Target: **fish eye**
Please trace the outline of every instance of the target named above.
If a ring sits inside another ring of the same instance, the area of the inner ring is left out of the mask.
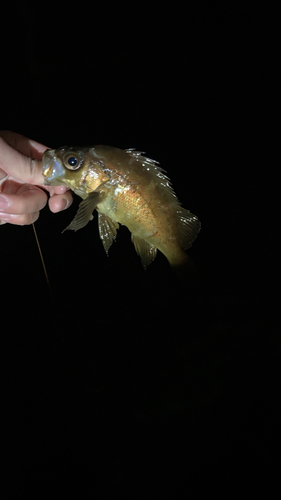
[[[75,170],[79,168],[81,166],[82,160],[76,153],[72,152],[71,153],[67,153],[63,156],[63,160],[65,167],[71,170]]]

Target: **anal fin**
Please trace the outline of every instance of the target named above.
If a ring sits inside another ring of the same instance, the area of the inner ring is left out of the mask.
[[[131,238],[134,245],[137,253],[140,257],[141,258],[142,266],[143,266],[145,270],[149,264],[155,259],[157,252],[157,248],[151,245],[143,239],[135,235],[132,235]]]
[[[106,252],[107,254],[111,245],[115,239],[117,234],[117,229],[119,228],[119,224],[108,216],[99,212],[98,214],[98,218],[99,234]]]

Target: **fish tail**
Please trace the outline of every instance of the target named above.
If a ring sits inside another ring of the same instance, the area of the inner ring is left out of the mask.
[[[168,254],[166,254],[166,256],[172,268],[177,267],[181,267],[186,265],[189,260],[189,258],[185,251],[180,248],[178,248],[176,252],[174,251]]]
[[[185,251],[179,248],[177,252],[170,255],[166,255],[166,256],[173,271],[179,280],[183,281],[188,280],[193,280],[194,276],[196,273],[196,268],[194,263],[192,259],[187,255]]]

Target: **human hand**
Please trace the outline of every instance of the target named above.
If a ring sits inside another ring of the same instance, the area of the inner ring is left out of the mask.
[[[50,195],[49,202],[49,208],[54,213],[64,210],[72,204],[72,196],[71,191],[68,191],[66,186],[45,186],[42,174],[42,156],[47,147],[21,135],[10,131],[0,131],[0,224],[9,223],[19,225],[27,225],[36,221],[40,214],[40,210],[47,204],[48,198],[45,191],[48,191]]]

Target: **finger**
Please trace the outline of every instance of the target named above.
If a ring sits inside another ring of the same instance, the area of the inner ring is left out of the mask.
[[[5,212],[7,214],[29,214],[41,210],[47,203],[47,196],[45,192],[39,188],[35,186],[27,185],[19,185],[11,181],[6,183],[2,192],[0,196],[0,208],[1,212]]]
[[[62,211],[66,209],[72,204],[73,200],[73,199],[72,195],[70,191],[67,191],[67,192],[61,195],[55,195],[50,198],[49,199],[49,207],[52,212],[55,213]]]
[[[3,223],[8,223],[21,226],[25,225],[29,225],[33,223],[39,218],[40,212],[24,214],[9,214],[0,212],[0,224]]]
[[[0,136],[0,170],[3,171],[10,176],[21,181],[22,182],[30,184],[44,185],[44,179],[42,175],[42,162],[36,159],[25,156],[14,149]]]
[[[70,189],[66,187],[68,186],[62,185],[60,186],[44,186],[44,189],[47,189],[49,192],[51,197],[52,196],[55,194],[62,194],[69,190]]]
[[[6,176],[7,178],[7,173],[5,172],[0,168],[0,181],[4,179]]]
[[[44,186],[44,189],[48,190],[50,194],[57,193],[57,194],[65,192],[68,188],[65,186],[53,186],[49,187],[44,185],[45,178],[42,175],[42,164],[41,160],[43,152],[48,148],[41,144],[31,140],[19,134],[8,131],[0,131],[0,181],[7,176],[7,174],[26,183],[30,183]]]
[[[32,140],[20,134],[11,131],[1,130],[0,135],[6,142],[10,146],[26,156],[34,158],[41,160],[43,152],[49,148],[42,144]]]

